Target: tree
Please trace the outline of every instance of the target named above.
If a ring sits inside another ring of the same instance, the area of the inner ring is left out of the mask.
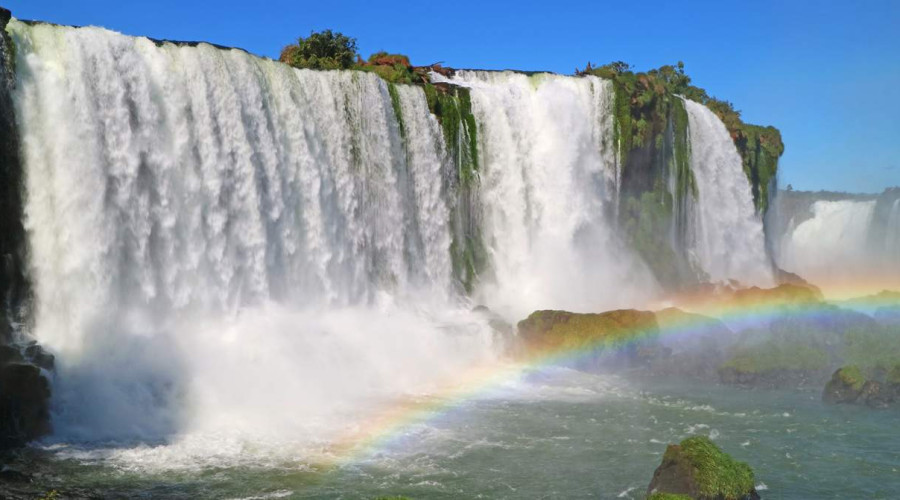
[[[353,66],[358,56],[357,51],[356,39],[346,36],[341,33],[329,29],[318,32],[311,32],[307,38],[299,38],[297,44],[289,45],[283,49],[279,59],[280,61],[297,68],[322,69],[347,69]]]

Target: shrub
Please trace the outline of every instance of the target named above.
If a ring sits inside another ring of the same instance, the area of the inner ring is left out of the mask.
[[[307,38],[299,38],[297,44],[289,45],[283,49],[279,60],[296,68],[323,69],[348,69],[352,67],[358,57],[356,39],[349,37],[337,32],[328,29],[320,32],[311,32]]]

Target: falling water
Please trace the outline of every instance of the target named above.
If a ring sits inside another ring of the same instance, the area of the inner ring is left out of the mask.
[[[158,44],[96,28],[74,29],[12,21],[11,30],[18,48],[17,114],[27,176],[26,220],[36,301],[35,336],[58,355],[60,367],[55,396],[57,435],[88,438],[165,437],[176,431],[268,433],[288,428],[318,436],[314,426],[377,396],[415,392],[469,364],[492,357],[491,334],[483,321],[459,311],[450,296],[448,209],[439,179],[446,160],[439,129],[419,87],[400,88],[403,135],[385,83],[374,74],[298,70],[236,50]]]
[[[58,356],[54,401],[57,440],[144,439],[174,443],[173,456],[160,452],[161,462],[213,453],[243,458],[245,443],[273,443],[272,448],[303,451],[304,446],[282,447],[286,439],[316,445],[356,423],[372,404],[425,392],[473,364],[495,360],[494,334],[483,317],[471,313],[472,302],[484,303],[514,321],[541,307],[591,311],[638,305],[659,290],[646,265],[624,244],[615,224],[621,175],[613,142],[612,86],[601,78],[460,71],[452,82],[468,88],[477,125],[479,169],[465,196],[447,181],[458,173],[441,128],[420,87],[399,85],[392,90],[376,75],[362,72],[298,70],[236,50],[153,42],[96,28],[69,28],[12,22],[9,28],[18,48],[15,100],[26,182],[25,219],[35,300],[34,336]],[[688,102],[694,171],[698,186],[694,253],[712,278],[760,282],[770,275],[762,245],[762,230],[737,153],[721,122],[703,106]],[[477,229],[489,261],[469,299],[454,282],[451,249],[461,212]]]
[[[684,100],[688,114],[691,149],[691,166],[697,186],[698,196],[692,207],[694,219],[691,250],[702,269],[706,271],[712,281],[735,279],[745,284],[767,285],[772,283],[771,267],[765,249],[765,241],[762,221],[755,211],[749,181],[743,170],[741,158],[724,124],[714,113],[704,106],[691,100]]]
[[[520,318],[538,308],[560,308],[593,311],[634,304],[656,287],[645,268],[618,242],[610,216],[615,206],[618,181],[612,136],[611,83],[595,77],[575,78],[544,74],[530,76],[509,72],[458,72],[452,81],[470,87],[473,112],[479,125],[481,169],[481,196],[484,206],[484,234],[495,278],[480,290],[484,301],[494,308]]]
[[[781,214],[791,219],[784,223],[784,234],[780,235],[775,257],[780,267],[800,275],[829,289],[836,287],[875,291],[900,285],[900,249],[897,244],[900,233],[900,202],[891,199],[877,200],[841,199],[813,201],[808,213]],[[878,216],[879,202],[884,204],[883,218]]]

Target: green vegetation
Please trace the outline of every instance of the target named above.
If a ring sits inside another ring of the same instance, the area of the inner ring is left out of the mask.
[[[631,65],[619,61],[594,68],[589,63],[587,68],[576,74],[590,74],[612,80],[616,92],[614,108],[616,127],[614,136],[618,149],[621,163],[627,166],[627,158],[634,150],[661,142],[658,138],[666,133],[668,121],[675,119],[675,155],[677,164],[682,165],[688,154],[678,143],[686,136],[685,127],[680,123],[679,96],[704,104],[720,117],[729,131],[743,160],[744,170],[751,182],[756,206],[761,213],[767,209],[768,189],[777,172],[777,162],[784,149],[780,133],[776,128],[745,124],[740,117],[740,113],[730,102],[717,99],[708,95],[704,89],[692,85],[690,77],[685,73],[683,63],[679,62],[674,66],[668,65],[645,72],[633,72]],[[679,193],[686,193],[691,181],[685,180],[683,185],[679,185]]]
[[[320,32],[311,32],[307,38],[300,37],[297,43],[286,46],[282,51],[279,60],[294,67],[325,70],[342,69],[348,69],[353,66],[358,56],[357,52],[356,39],[331,30],[325,30]]]
[[[400,99],[395,83],[388,83],[388,89],[391,100],[393,110],[400,129],[401,136],[405,138],[406,136],[406,132],[403,117]]]
[[[867,327],[852,328],[844,334],[844,344],[843,357],[845,362],[858,367],[868,372],[875,371],[881,371],[886,372],[895,368],[900,358],[900,332],[896,326],[889,326],[874,325]]]
[[[737,348],[734,356],[720,366],[720,370],[733,370],[739,374],[763,374],[772,372],[785,371],[813,372],[827,369],[830,361],[828,353],[820,347],[796,340],[772,340],[760,344]]]
[[[652,312],[628,309],[611,311],[598,314],[585,314],[551,310],[537,311],[518,323],[519,336],[528,348],[542,349],[546,348],[568,350],[583,348],[592,348],[624,341],[628,341],[642,335],[654,335],[659,332],[656,317]]]
[[[727,500],[735,500],[742,499],[754,489],[754,475],[750,467],[745,463],[736,461],[731,456],[721,451],[708,437],[699,436],[686,439],[680,443],[680,449],[672,447],[666,450],[666,455],[679,452],[690,462],[694,470],[694,478],[702,496],[710,498],[721,498]]]
[[[666,240],[667,230],[673,211],[673,199],[670,193],[662,188],[642,193],[640,196],[627,196],[622,205],[620,219],[632,245],[641,255],[661,284],[668,286],[676,286],[680,281],[680,270],[683,264],[680,257]]]
[[[679,494],[661,493],[655,493],[650,495],[647,500],[692,500],[690,496],[686,495]]]
[[[390,54],[382,51],[371,55],[366,62],[359,60],[353,68],[361,71],[372,72],[376,74],[386,81],[395,84],[410,84],[428,81],[423,72],[417,72],[412,66],[407,56],[399,54]]]
[[[836,375],[842,384],[856,392],[861,391],[867,379],[863,375],[859,367],[854,365],[850,365],[842,368],[837,371]]]

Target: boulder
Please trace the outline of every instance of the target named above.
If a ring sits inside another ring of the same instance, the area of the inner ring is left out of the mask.
[[[859,368],[852,365],[841,368],[834,372],[831,379],[826,386],[823,395],[823,399],[826,403],[843,404],[856,402],[862,393],[863,389],[866,384],[866,380]]]
[[[750,467],[745,463],[736,461],[720,449],[707,437],[699,436],[686,439],[678,445],[669,445],[663,457],[661,465],[656,469],[647,491],[647,496],[652,499],[683,498],[709,500],[747,500],[760,498],[755,488],[754,475]]]
[[[867,380],[864,384],[859,396],[858,401],[872,408],[888,408],[893,401],[893,397],[887,389],[886,385],[874,380]]]
[[[598,367],[599,359],[607,354],[621,355],[621,359],[632,360],[637,359],[640,347],[654,342],[659,333],[655,313],[628,309],[611,311],[597,314],[585,314],[551,310],[537,311],[518,323],[518,345],[514,352],[518,356],[527,358],[531,356],[572,354],[572,368],[591,370]]]

